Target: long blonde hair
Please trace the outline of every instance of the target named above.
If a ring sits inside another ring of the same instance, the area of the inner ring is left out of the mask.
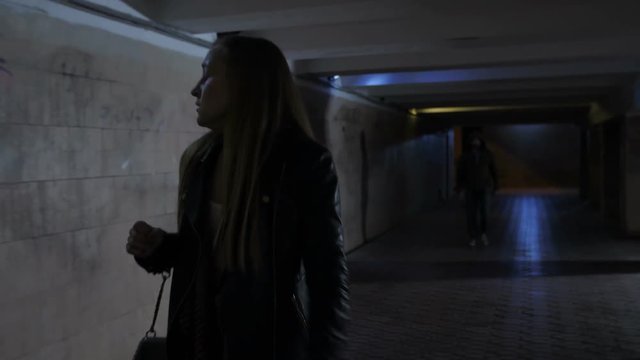
[[[224,216],[218,232],[218,246],[216,252],[219,265],[225,268],[243,271],[258,270],[263,264],[262,254],[264,249],[258,238],[258,212],[260,197],[258,186],[261,170],[270,153],[277,135],[285,128],[296,127],[311,137],[309,122],[286,60],[279,48],[268,40],[241,36],[232,36],[218,40],[214,45],[214,49],[222,58],[226,66],[230,99],[229,116],[223,131],[223,175],[226,192],[223,205]]]

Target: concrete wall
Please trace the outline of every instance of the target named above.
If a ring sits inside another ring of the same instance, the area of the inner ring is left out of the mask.
[[[131,359],[135,344],[149,326],[160,279],[146,275],[125,253],[126,232],[135,220],[144,219],[157,226],[174,229],[178,162],[182,149],[202,131],[194,125],[194,105],[187,91],[199,75],[199,60],[90,28],[67,24],[40,14],[9,9],[0,5],[0,58],[4,59],[0,73],[0,288],[0,359]],[[161,320],[167,316],[163,308]]]
[[[0,336],[0,359],[130,359],[136,344],[149,325],[160,280],[144,273],[124,251],[127,230],[139,218],[169,230],[174,230],[178,159],[183,149],[203,131],[195,126],[194,101],[187,93],[199,75],[200,60],[84,26],[68,24],[36,12],[19,11],[0,6],[0,136]],[[320,141],[327,143],[334,155],[340,178],[347,246],[348,250],[400,223],[404,218],[434,205],[443,178],[445,134],[417,137],[413,121],[406,116],[340,92],[303,83],[304,94]],[[167,296],[160,315],[159,333],[165,332]]]
[[[408,217],[436,205],[439,191],[446,192],[447,133],[420,136],[416,133],[415,120],[402,113],[379,106],[352,95],[306,83],[301,83],[301,89],[317,139],[329,147],[334,157],[339,175],[346,245],[347,249],[352,249],[392,228]]]
[[[539,125],[517,125],[488,127],[484,128],[483,133],[488,145],[494,153],[499,174],[501,188],[578,188],[580,176],[580,127],[569,124],[541,124]]]
[[[623,221],[624,230],[628,235],[640,236],[640,136],[640,113],[635,112],[628,115],[624,123],[623,129],[623,149],[624,153],[623,164],[623,184],[622,199],[624,216]]]
[[[622,224],[623,230],[626,234],[634,236],[640,236],[640,77],[638,77],[632,87],[629,88],[627,94],[629,106],[622,121],[621,141],[622,145],[622,192],[621,190]]]

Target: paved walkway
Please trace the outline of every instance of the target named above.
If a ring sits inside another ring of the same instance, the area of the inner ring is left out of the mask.
[[[614,238],[608,234],[597,214],[574,197],[565,195],[505,195],[496,199],[491,218],[491,243],[488,248],[473,250],[466,246],[464,215],[460,203],[451,204],[436,212],[424,214],[349,255],[352,278],[352,316],[350,353],[351,359],[640,359],[640,240]]]

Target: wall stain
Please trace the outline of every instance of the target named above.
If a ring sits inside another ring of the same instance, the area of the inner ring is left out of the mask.
[[[6,74],[10,76],[13,76],[12,72],[6,67],[6,61],[4,58],[0,58],[0,73],[2,73]]]

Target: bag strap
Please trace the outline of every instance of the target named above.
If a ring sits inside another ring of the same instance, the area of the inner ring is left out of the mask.
[[[157,299],[153,318],[152,324],[149,330],[145,333],[145,338],[156,337],[156,333],[154,329],[156,322],[159,310],[160,305],[165,284],[167,280],[170,276],[170,272],[167,271],[162,273],[162,279],[163,279]]]

